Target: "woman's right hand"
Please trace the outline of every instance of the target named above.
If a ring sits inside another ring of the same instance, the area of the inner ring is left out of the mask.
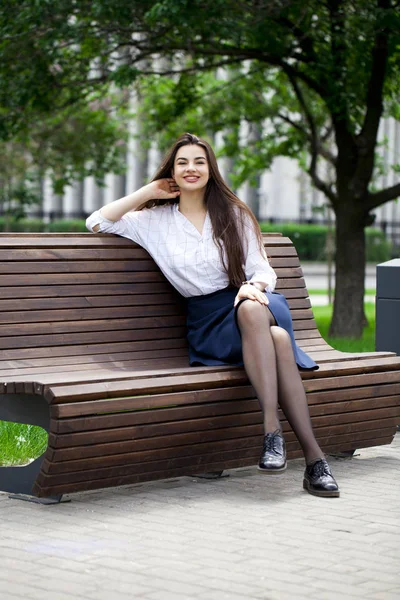
[[[151,195],[151,199],[167,199],[176,198],[181,193],[178,186],[173,178],[163,178],[152,182],[146,186],[149,189],[147,190]]]

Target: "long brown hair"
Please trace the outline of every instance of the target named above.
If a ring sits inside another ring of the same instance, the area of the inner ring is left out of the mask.
[[[262,239],[258,223],[252,212],[228,187],[220,174],[216,158],[213,150],[208,142],[189,133],[185,133],[177,140],[167,153],[152,181],[172,177],[175,158],[180,147],[187,145],[197,145],[203,147],[206,153],[209,169],[209,179],[206,187],[204,200],[212,223],[213,237],[219,248],[221,260],[228,274],[230,284],[239,288],[245,277],[244,269],[245,255],[243,246],[245,222],[249,220],[257,237],[261,252],[263,248]],[[174,204],[179,202],[179,197],[172,199],[157,199],[151,200],[140,206],[138,210],[164,204]],[[224,250],[226,254],[227,264],[225,263]]]

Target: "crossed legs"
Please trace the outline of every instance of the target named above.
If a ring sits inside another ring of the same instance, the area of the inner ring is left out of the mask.
[[[278,416],[278,401],[302,448],[307,464],[324,457],[323,453],[316,440],[313,431],[306,396],[294,356],[289,335],[285,330],[277,326],[270,310],[256,301],[246,300],[239,305],[237,316],[242,339],[242,349],[244,366],[249,379],[255,390],[263,412],[265,433],[272,432],[281,428]]]

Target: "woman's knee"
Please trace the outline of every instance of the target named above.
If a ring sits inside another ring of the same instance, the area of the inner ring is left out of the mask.
[[[289,345],[291,346],[291,340],[289,335],[287,331],[281,327],[277,326],[271,326],[271,334],[273,339],[276,344]]]
[[[258,325],[268,323],[269,318],[267,314],[271,314],[267,307],[260,304],[259,302],[248,299],[243,301],[238,308],[237,311],[239,325],[243,326],[248,325]]]

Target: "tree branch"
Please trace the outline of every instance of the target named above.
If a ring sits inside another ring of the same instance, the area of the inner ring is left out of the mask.
[[[309,126],[310,132],[307,136],[310,143],[311,151],[311,158],[310,165],[308,169],[308,173],[317,189],[323,192],[331,202],[335,207],[337,199],[336,195],[330,186],[319,177],[317,161],[319,152],[319,140],[317,130],[314,119],[307,105],[304,97],[296,79],[290,71],[287,75],[302,109]]]
[[[290,125],[302,133],[307,140],[311,143],[311,137],[308,131],[299,124],[298,122],[294,121],[285,115],[279,113],[277,116],[282,120]],[[318,145],[318,153],[327,161],[334,166],[336,165],[336,158],[332,152],[325,147],[319,142]]]
[[[308,36],[306,32],[299,27],[288,18],[283,16],[281,16],[276,19],[272,19],[278,23],[288,28],[293,34],[297,40],[303,52],[305,57],[309,60],[314,61],[316,57],[312,39]]]
[[[356,138],[356,142],[358,149],[358,161],[357,168],[354,175],[352,185],[354,196],[356,199],[363,200],[370,180],[373,173],[375,161],[375,150],[377,142],[378,132],[379,126],[383,111],[383,93],[386,71],[388,56],[388,44],[389,32],[387,27],[376,32],[372,54],[372,62],[371,75],[369,81],[366,102],[367,109],[362,129]],[[378,0],[378,5],[380,9],[390,9],[390,0]]]
[[[400,182],[390,187],[375,193],[369,193],[367,201],[367,206],[369,211],[379,207],[389,201],[397,199],[400,195]]]
[[[357,137],[361,142],[365,139],[367,143],[376,140],[378,130],[383,108],[383,102],[382,100],[388,54],[388,28],[376,32],[372,54],[372,61],[371,76],[369,82],[367,94],[367,110],[361,131]],[[390,9],[390,0],[378,0],[378,5],[380,9]]]

